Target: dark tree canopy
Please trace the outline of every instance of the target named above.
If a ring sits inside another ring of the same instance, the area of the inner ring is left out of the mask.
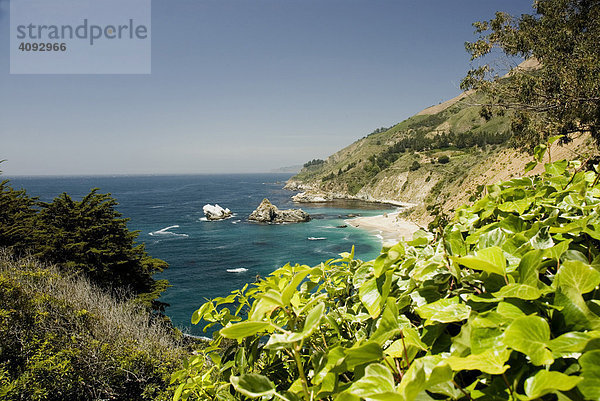
[[[125,289],[145,305],[161,311],[164,305],[156,300],[168,285],[167,280],[154,280],[153,275],[165,269],[168,265],[161,260],[150,257],[146,252],[143,244],[135,243],[138,233],[130,231],[127,227],[127,220],[115,208],[117,202],[108,194],[99,194],[94,189],[80,201],[73,200],[66,192],[49,203],[40,202],[35,198],[31,198],[23,190],[14,190],[5,181],[0,184],[0,247],[7,248],[17,255],[30,254],[45,262],[53,263],[70,272],[87,276],[95,284],[108,289]]]
[[[470,70],[460,86],[463,90],[477,89],[488,95],[489,103],[483,105],[482,115],[488,115],[508,109],[513,111],[513,129],[521,138],[521,143],[532,147],[551,136],[564,134],[566,140],[581,133],[590,133],[596,141],[600,143],[600,0],[536,0],[533,5],[535,15],[524,14],[517,18],[501,12],[496,13],[494,20],[473,23],[479,38],[476,42],[465,44],[472,60],[485,58],[495,54],[495,48],[509,58],[520,58],[528,60],[524,65],[511,67],[507,76],[502,77],[488,64]]]

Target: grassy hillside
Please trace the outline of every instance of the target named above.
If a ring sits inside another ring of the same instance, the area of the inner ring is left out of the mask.
[[[487,119],[480,115],[480,108],[476,105],[484,100],[482,96],[474,93],[465,93],[451,100],[429,108],[388,129],[379,129],[339,151],[320,163],[307,163],[300,173],[290,179],[286,188],[307,191],[313,194],[325,193],[335,197],[349,197],[373,201],[395,201],[418,205],[415,211],[415,217],[425,222],[430,218],[426,212],[428,206],[441,205],[441,209],[448,209],[467,200],[491,180],[508,179],[522,172],[530,157],[513,149],[511,145],[511,126],[509,115],[497,116]],[[573,158],[577,154],[591,149],[586,138],[581,138],[569,146],[572,153],[560,151],[562,157]]]
[[[66,274],[55,266],[45,265],[33,259],[15,259],[0,249],[0,400],[98,400],[102,399],[133,400],[167,400],[171,398],[169,390],[169,373],[181,366],[181,359],[188,355],[188,351],[170,329],[159,319],[150,319],[147,310],[136,303],[121,301],[91,283],[85,277]]]

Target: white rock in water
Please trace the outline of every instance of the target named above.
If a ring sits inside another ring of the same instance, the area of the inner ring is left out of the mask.
[[[232,216],[232,212],[227,208],[223,209],[222,207],[217,204],[213,205],[207,204],[203,207],[203,212],[208,220],[220,220],[228,218]]]

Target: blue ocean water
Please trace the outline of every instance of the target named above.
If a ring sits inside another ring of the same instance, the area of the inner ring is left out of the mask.
[[[190,324],[191,315],[206,299],[226,295],[233,290],[255,281],[257,275],[265,276],[287,262],[314,265],[347,251],[355,244],[357,257],[367,261],[374,258],[381,249],[381,241],[369,233],[352,227],[340,228],[348,214],[374,215],[391,210],[389,206],[368,204],[359,202],[340,202],[318,205],[301,205],[314,219],[307,223],[268,225],[248,222],[247,218],[265,197],[282,209],[299,207],[291,201],[292,192],[281,189],[290,174],[254,174],[248,175],[115,176],[75,177],[10,177],[12,187],[26,189],[29,194],[48,202],[64,191],[78,200],[93,188],[100,188],[100,193],[111,193],[119,203],[118,210],[129,219],[128,228],[140,231],[138,242],[144,242],[150,255],[165,260],[171,266],[159,277],[168,279],[172,286],[163,296],[161,300],[170,304],[166,312],[177,327],[191,334],[202,335],[201,328]],[[205,221],[202,206],[217,203],[234,211],[234,217],[221,221]]]

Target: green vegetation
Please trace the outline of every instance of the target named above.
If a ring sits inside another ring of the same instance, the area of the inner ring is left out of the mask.
[[[181,367],[181,359],[188,353],[179,340],[174,339],[172,330],[159,319],[150,319],[146,309],[134,303],[119,301],[81,276],[67,275],[55,266],[44,265],[32,258],[16,259],[3,252],[0,256],[0,399],[8,401],[17,400],[127,400],[169,400],[172,393],[169,389],[169,373]]]
[[[476,151],[487,151],[490,146],[499,145],[503,148],[509,144],[512,135],[509,116],[494,116],[486,120],[479,114],[479,107],[470,104],[484,101],[484,97],[474,94],[433,115],[416,115],[392,127],[379,129],[335,154],[328,163],[316,163],[312,162],[291,180],[320,185],[324,191],[346,192],[351,195],[355,195],[363,188],[369,189],[372,185],[385,178],[396,174],[400,171],[417,171],[410,169],[416,159],[420,159],[419,154],[427,154],[442,151],[447,152],[450,156],[470,154],[473,162],[481,161],[481,157],[476,155]],[[439,179],[445,181],[449,179],[445,170],[438,170]]]
[[[314,159],[308,162],[303,165],[304,168],[307,168],[315,166],[319,166],[325,163],[325,161],[321,159]]]
[[[549,137],[559,134],[565,135],[564,140],[568,140],[572,135],[583,132],[589,133],[598,141],[600,137],[600,54],[600,5],[597,1],[581,0],[539,0],[534,2],[535,15],[523,14],[518,19],[499,11],[493,20],[475,23],[476,33],[480,35],[478,40],[466,46],[472,60],[488,57],[497,48],[504,56],[531,59],[532,65],[528,68],[512,68],[507,79],[503,79],[490,65],[504,65],[496,60],[471,70],[461,84],[462,89],[475,89],[488,96],[488,101],[483,102],[482,114],[489,117],[507,110],[514,111],[512,120],[515,131],[520,135],[521,143],[532,148]]]
[[[138,233],[127,230],[127,221],[115,209],[116,201],[107,194],[99,194],[94,190],[79,202],[64,193],[48,204],[31,197],[22,190],[14,190],[5,180],[0,185],[0,400],[58,400],[110,399],[125,400],[166,400],[170,398],[169,373],[181,366],[181,361],[188,352],[162,312],[165,305],[157,299],[168,284],[165,280],[154,280],[152,276],[167,267],[166,262],[148,256],[143,245],[134,243]]]
[[[450,223],[435,235],[419,232],[412,241],[385,248],[377,259],[367,262],[356,260],[352,252],[314,267],[285,265],[260,282],[203,304],[192,316],[193,324],[203,320],[220,328],[209,348],[188,360],[183,368],[172,375],[179,385],[174,399],[217,399],[278,398],[284,400],[385,400],[448,399],[461,400],[598,399],[600,364],[600,239],[600,175],[577,162],[561,161],[545,165],[546,172],[540,176],[515,179],[487,187],[487,195],[468,207],[460,208]],[[544,156],[540,148],[538,161]]]
[[[154,280],[153,275],[167,267],[165,262],[150,257],[145,251],[143,245],[134,243],[138,233],[129,231],[126,225],[127,221],[115,208],[117,202],[107,194],[99,194],[94,190],[80,201],[76,201],[66,194],[62,194],[50,203],[44,203],[30,197],[23,191],[12,189],[6,180],[0,184],[0,248],[7,248],[18,255],[30,254],[42,261],[59,265],[64,271],[84,275],[102,288],[129,292],[142,304],[161,312],[165,305],[156,300],[169,284],[165,280]]]

